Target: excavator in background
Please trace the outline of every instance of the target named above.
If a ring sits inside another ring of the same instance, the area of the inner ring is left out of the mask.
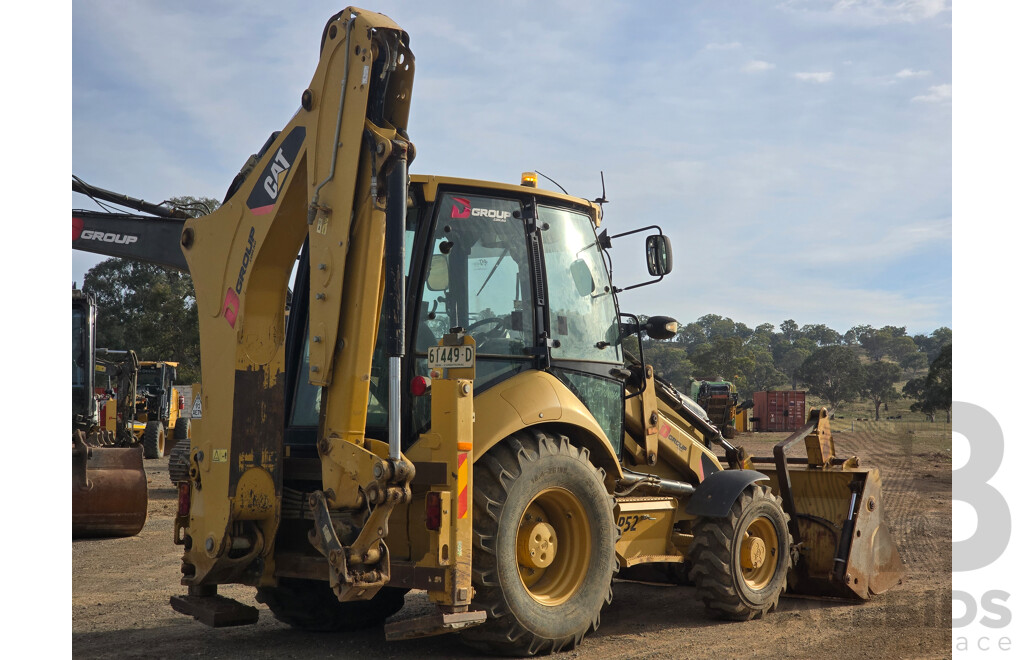
[[[763,458],[733,445],[645,361],[641,340],[635,357],[621,347],[624,337],[672,338],[678,324],[666,316],[640,317],[619,310],[618,292],[660,281],[673,269],[670,242],[656,226],[613,234],[603,227],[603,203],[541,189],[533,172],[513,184],[408,174],[416,150],[406,131],[415,65],[407,33],[386,16],[350,7],[330,18],[321,36],[319,64],[292,120],[241,168],[218,211],[185,221],[177,241],[152,259],[185,261],[194,283],[199,313],[203,383],[193,391],[192,438],[173,450],[169,468],[179,493],[173,541],[183,549],[181,581],[188,593],[171,598],[171,607],[214,627],[255,623],[259,611],[217,593],[219,584],[249,584],[279,620],[306,630],[347,630],[382,624],[401,608],[408,589],[424,589],[437,610],[386,624],[389,640],[452,632],[482,652],[527,656],[571,649],[598,626],[618,569],[651,564],[685,567],[711,615],[739,621],[773,611],[783,591],[862,600],[896,585],[903,565],[884,521],[879,471],[837,456],[825,409]],[[649,280],[621,287],[610,278],[613,241],[642,232]],[[135,226],[103,235],[142,237],[146,222],[166,222],[137,215]],[[290,314],[284,313],[296,258]]]
[[[72,538],[99,536],[131,536],[139,533],[147,520],[148,488],[143,462],[143,448],[135,441],[134,428],[135,386],[139,364],[134,352],[124,350],[122,361],[97,360],[95,342],[96,308],[94,300],[88,293],[72,289],[72,347],[73,367],[72,390],[73,435],[72,450]],[[102,407],[97,405],[95,390],[95,374],[98,361],[117,382],[117,399],[108,399]]]

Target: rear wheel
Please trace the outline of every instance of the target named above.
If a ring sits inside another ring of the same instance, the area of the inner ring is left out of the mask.
[[[706,518],[698,520],[693,527],[694,539],[691,545],[692,579],[708,610],[725,619],[748,620],[774,610],[785,587],[790,561],[791,536],[788,530],[788,515],[782,510],[780,500],[764,487],[751,484],[741,495],[725,518]]]
[[[177,441],[189,438],[190,436],[190,418],[183,418],[179,417],[173,429],[173,438]]]
[[[146,424],[143,437],[144,458],[151,459],[162,458],[164,454],[165,444],[165,431],[163,425],[160,421],[151,421]]]
[[[530,656],[575,648],[586,633],[599,627],[601,608],[611,600],[611,581],[615,567],[614,543],[618,533],[613,520],[612,499],[604,487],[603,472],[591,465],[587,451],[574,448],[565,436],[527,430],[506,438],[477,462],[474,483],[474,535],[473,564],[474,604],[487,610],[487,623],[463,631],[462,638],[469,646],[492,653]]]
[[[406,589],[383,587],[370,601],[354,601],[340,602],[327,581],[290,578],[279,578],[277,587],[260,587],[257,591],[256,600],[267,605],[278,620],[298,629],[317,632],[334,632],[353,631],[382,625],[386,618],[396,613],[403,607]]]
[[[175,444],[169,453],[168,468],[169,476],[172,483],[176,485],[180,483],[189,482],[190,439],[186,439]]]

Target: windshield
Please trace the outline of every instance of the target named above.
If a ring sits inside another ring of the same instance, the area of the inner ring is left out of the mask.
[[[149,388],[156,389],[162,387],[161,368],[150,366],[148,367],[141,367],[138,372],[137,383],[137,388]]]

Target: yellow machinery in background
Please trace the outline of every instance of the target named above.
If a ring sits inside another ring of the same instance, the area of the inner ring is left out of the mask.
[[[255,622],[258,611],[217,594],[218,584],[249,584],[278,619],[305,630],[342,630],[377,625],[401,608],[406,590],[425,589],[437,611],[387,625],[389,639],[454,632],[474,648],[499,654],[531,655],[571,649],[599,625],[616,570],[648,564],[685,568],[711,613],[730,619],[758,618],[773,609],[784,590],[858,598],[884,591],[899,580],[901,561],[884,525],[878,471],[836,457],[824,410],[771,457],[751,457],[685,406],[677,390],[657,376],[644,357],[623,351],[624,337],[666,339],[676,332],[673,319],[620,314],[617,293],[662,279],[672,268],[671,244],[656,226],[610,235],[603,227],[602,203],[540,189],[529,176],[522,185],[407,174],[416,150],[406,131],[415,68],[408,35],[387,17],[351,7],[329,19],[321,37],[319,65],[290,122],[244,165],[217,212],[184,222],[179,245],[194,283],[199,313],[203,383],[194,389],[191,440],[172,451],[171,475],[180,492],[173,540],[183,548],[182,581],[189,593],[171,598],[175,609],[216,627]],[[650,281],[621,287],[609,277],[612,246],[641,233]],[[297,255],[290,314],[284,312]],[[786,454],[801,442],[807,457]]]
[[[144,450],[144,454],[147,459],[160,458],[180,440],[189,438],[190,423],[188,418],[183,416],[184,397],[175,386],[178,363],[161,361],[141,361],[139,365],[138,386],[135,416],[139,423],[134,431]],[[173,441],[168,446],[167,439],[169,433]]]
[[[97,364],[95,341],[96,304],[90,295],[78,290],[72,290],[72,346],[73,368],[72,391],[73,434],[72,449],[72,538],[95,536],[131,536],[139,533],[147,520],[148,489],[141,448],[135,441],[132,431],[136,375],[139,362],[132,351],[123,352],[123,360],[116,362],[108,360],[101,361],[104,369],[118,382],[119,399],[107,401],[102,414],[110,421],[108,426],[100,422],[101,411],[97,404],[95,393],[95,375]]]

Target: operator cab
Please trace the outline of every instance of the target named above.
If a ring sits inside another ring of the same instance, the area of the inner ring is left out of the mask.
[[[529,369],[542,369],[556,376],[586,405],[618,451],[622,436],[624,382],[613,374],[624,366],[618,306],[603,248],[611,244],[606,233],[596,236],[600,207],[567,196],[526,187],[430,177],[412,177],[406,223],[405,267],[407,282],[406,357],[402,383],[410,383],[415,376],[428,376],[427,352],[451,328],[461,328],[477,341],[475,393],[479,394],[498,383]],[[297,295],[289,321],[289,362],[300,367],[288,370],[290,397],[286,438],[291,455],[314,454],[320,401],[319,388],[308,384],[308,258],[304,247],[296,280]],[[379,333],[372,366],[367,436],[387,439],[388,365]],[[407,447],[430,425],[430,394],[412,398],[403,411],[403,446]],[[649,272],[663,276],[671,267],[671,250],[661,235],[648,238]]]

